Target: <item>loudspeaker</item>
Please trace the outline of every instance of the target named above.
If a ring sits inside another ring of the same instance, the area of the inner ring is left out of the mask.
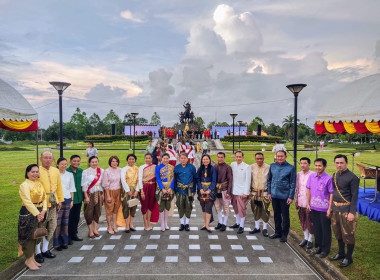
[[[116,125],[115,124],[111,124],[111,133],[112,135],[116,135]]]
[[[258,125],[257,131],[257,135],[260,136],[261,136],[261,125]]]

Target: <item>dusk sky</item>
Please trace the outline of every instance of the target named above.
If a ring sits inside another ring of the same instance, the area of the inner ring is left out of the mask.
[[[58,95],[48,81],[64,81],[72,84],[64,93],[63,105],[65,123],[78,107],[89,115],[95,112],[102,118],[112,109],[121,117],[133,111],[150,120],[153,112],[158,112],[164,125],[171,125],[176,122],[185,100],[191,102],[195,116],[201,116],[207,124],[214,120],[231,122],[230,113],[239,113],[237,120],[250,122],[255,116],[260,116],[267,125],[272,122],[280,124],[285,117],[293,113],[293,96],[285,85],[293,83],[304,83],[308,85],[299,95],[299,117],[302,122],[312,125],[319,110],[332,94],[356,79],[380,72],[380,2],[376,0],[323,0],[319,1],[299,0],[282,0],[228,1],[200,0],[81,1],[48,1],[24,0],[20,1],[0,0],[0,78],[14,87],[25,96],[39,114],[40,127],[47,128],[53,119],[58,120]]]

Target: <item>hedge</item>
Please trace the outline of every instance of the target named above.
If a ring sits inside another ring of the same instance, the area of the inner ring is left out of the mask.
[[[86,140],[89,141],[101,143],[104,143],[116,141],[121,141],[126,140],[124,141],[130,140],[130,137],[133,141],[133,136],[115,135],[88,135],[90,136],[86,136]],[[139,135],[134,137],[136,142],[151,140],[152,138],[149,136],[145,135]]]
[[[273,143],[277,140],[281,142],[282,138],[281,137],[273,136],[264,136],[251,135],[247,136],[235,136],[235,142],[239,141],[239,137],[241,142],[242,141],[259,142],[269,143]],[[233,140],[233,136],[225,136],[225,137],[221,139],[221,141],[232,142]]]

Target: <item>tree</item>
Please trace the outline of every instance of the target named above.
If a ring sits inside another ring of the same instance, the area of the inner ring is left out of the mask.
[[[100,118],[96,113],[93,113],[89,118],[89,123],[92,128],[92,134],[95,135],[102,134],[106,134],[107,132],[107,128],[103,121]]]
[[[226,122],[217,122],[214,121],[210,122],[207,126],[207,128],[211,129],[213,125],[214,126],[229,126],[231,125]]]
[[[203,119],[200,117],[196,117],[194,121],[194,123],[196,126],[198,130],[203,130],[205,128],[205,124]]]
[[[258,125],[261,125],[263,130],[265,129],[265,125],[263,119],[258,116],[256,116],[250,123],[248,126],[247,130],[251,132],[253,131],[257,131],[258,129]]]
[[[75,139],[83,139],[92,132],[92,129],[88,121],[86,113],[81,111],[78,107],[76,110],[72,116],[71,115],[70,122],[66,124],[70,127],[74,127],[76,131],[75,132]],[[65,134],[64,137],[66,137]]]
[[[161,125],[161,122],[160,117],[157,112],[154,112],[151,118],[151,120],[150,124],[153,125]]]
[[[111,125],[114,124],[116,125],[116,134],[118,131],[120,135],[122,130],[124,130],[124,126],[119,116],[111,109],[104,119],[101,121],[103,122],[105,126],[105,130],[104,133],[107,134],[111,134]]]
[[[43,139],[46,141],[55,141],[59,139],[59,123],[54,120],[53,120],[52,124],[48,127],[43,135]]]
[[[293,137],[294,133],[294,116],[292,115],[290,115],[285,117],[282,123],[283,124],[282,128],[284,129],[285,134],[289,137]],[[297,119],[297,122],[299,122],[299,119]]]
[[[283,137],[284,135],[284,130],[279,126],[273,123],[272,123],[268,126],[267,126],[265,130],[268,135],[272,136],[276,136]]]

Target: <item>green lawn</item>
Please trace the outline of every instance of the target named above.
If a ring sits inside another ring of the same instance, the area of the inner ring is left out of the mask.
[[[380,279],[380,267],[379,263],[380,251],[380,223],[370,220],[365,216],[359,216],[358,225],[356,235],[356,246],[353,257],[354,259],[354,264],[340,271],[350,279]],[[366,152],[361,152],[360,155],[355,157],[355,163],[364,162],[380,165],[380,152],[370,151]],[[299,221],[297,212],[293,203],[290,208],[291,222],[291,227],[298,235],[303,236]],[[331,175],[334,171],[333,158],[337,153],[324,151],[318,153],[318,157],[324,158],[328,161],[327,172]],[[254,152],[244,152],[244,148],[242,147],[245,156],[244,161],[251,165],[254,161]],[[311,152],[298,152],[298,158],[305,156],[310,158],[312,162],[315,158],[315,152],[309,151]],[[264,152],[265,160],[266,164],[271,164],[273,161],[273,153],[269,152]],[[333,234],[333,240],[332,244],[331,255],[337,251],[337,243]],[[226,153],[226,161],[229,163],[234,160],[230,153]],[[352,157],[348,152],[347,154],[349,162],[349,169],[351,169]],[[370,180],[365,184],[368,186],[374,186],[374,180]],[[288,156],[288,162],[293,164],[293,158]],[[354,168],[354,173],[359,175],[359,171],[357,167]],[[213,159],[216,160],[216,155],[212,155]],[[340,150],[347,150],[346,146]],[[338,267],[339,262],[333,264]]]

